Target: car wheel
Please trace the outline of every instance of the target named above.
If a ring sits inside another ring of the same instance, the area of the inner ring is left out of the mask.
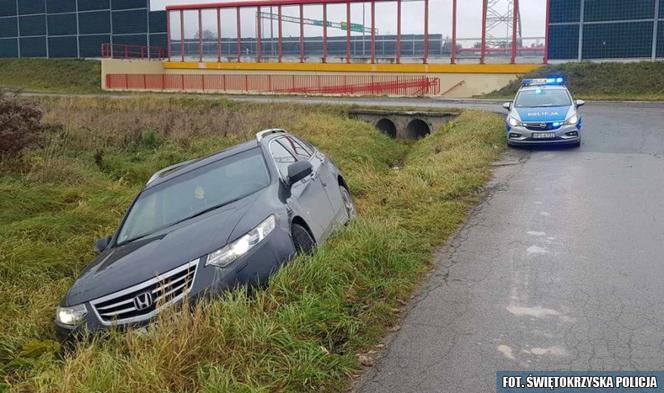
[[[341,193],[343,202],[347,213],[348,221],[350,221],[356,218],[357,214],[351,195],[347,188],[343,186],[340,186]]]
[[[315,247],[315,241],[306,228],[296,223],[293,223],[291,229],[291,233],[294,245],[297,253],[304,253],[306,254],[312,252]]]

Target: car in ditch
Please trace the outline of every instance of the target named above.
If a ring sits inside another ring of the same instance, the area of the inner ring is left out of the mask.
[[[507,144],[511,146],[561,145],[580,146],[581,142],[582,117],[578,109],[586,103],[582,100],[573,100],[572,96],[565,85],[565,78],[558,76],[536,79],[524,79],[520,88],[513,101],[502,105],[509,113],[505,120],[507,136]]]
[[[270,275],[298,252],[308,252],[324,242],[334,228],[355,218],[356,212],[345,178],[327,156],[301,138],[279,129],[270,129],[258,133],[255,139],[206,157],[177,164],[161,170],[152,176],[130,206],[114,235],[98,240],[95,247],[99,253],[74,282],[56,311],[55,324],[58,337],[64,340],[76,332],[105,330],[110,327],[142,326],[150,322],[162,310],[185,299],[192,302],[206,295],[214,295],[237,286],[264,284]]]

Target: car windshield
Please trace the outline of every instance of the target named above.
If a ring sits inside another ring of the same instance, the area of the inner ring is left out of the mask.
[[[129,242],[148,235],[164,228],[222,206],[252,194],[269,184],[269,174],[261,151],[256,148],[220,160],[183,174],[173,179],[144,191],[138,198],[130,210],[124,223],[119,232],[117,243],[120,244]]]
[[[568,93],[563,89],[538,89],[531,90],[524,90],[519,93],[516,99],[515,106],[518,107],[558,107],[571,105],[571,100]]]

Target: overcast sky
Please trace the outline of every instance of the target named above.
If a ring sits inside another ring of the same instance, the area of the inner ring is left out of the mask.
[[[482,0],[459,0],[458,5],[458,38],[478,38],[481,34],[481,16]],[[523,37],[543,37],[545,20],[545,0],[520,0]],[[451,35],[452,0],[429,0],[430,14],[429,30],[431,34]],[[422,25],[423,1],[404,1],[402,5],[402,34],[420,34],[424,31]],[[396,34],[396,2],[380,3],[376,4],[376,27],[379,34]],[[162,10],[168,5],[212,3],[223,3],[223,0],[151,0],[151,9]],[[241,15],[242,35],[248,37],[255,36],[255,10],[243,9]],[[228,10],[226,16],[222,10],[222,36],[235,36],[235,18],[233,13]],[[344,4],[328,5],[328,21],[333,22],[340,22],[346,19]],[[197,28],[196,16],[193,12],[185,17],[185,36],[194,35]],[[355,2],[351,7],[351,23],[363,23],[363,5]],[[305,18],[322,19],[322,5],[305,6]],[[204,29],[216,31],[216,17],[213,10],[204,16]],[[283,23],[283,36],[299,36],[299,28],[296,24]],[[306,26],[304,36],[319,35],[321,27]],[[297,17],[299,13],[298,7],[283,7],[283,14]],[[370,8],[367,2],[364,12],[364,24],[370,26]],[[270,36],[270,23],[267,19],[263,24],[264,36]],[[328,35],[345,35],[343,30],[328,29]],[[173,20],[171,24],[173,31],[179,28],[179,20]],[[503,8],[501,12],[507,8],[507,0],[504,0]],[[265,7],[261,11],[269,13],[269,7]],[[507,34],[496,31],[495,36]],[[277,13],[276,6],[271,12]],[[273,32],[276,26],[274,21]]]

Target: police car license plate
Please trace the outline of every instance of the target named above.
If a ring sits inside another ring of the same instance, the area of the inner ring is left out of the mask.
[[[555,137],[555,134],[550,132],[536,132],[532,134],[533,139],[551,139]]]

